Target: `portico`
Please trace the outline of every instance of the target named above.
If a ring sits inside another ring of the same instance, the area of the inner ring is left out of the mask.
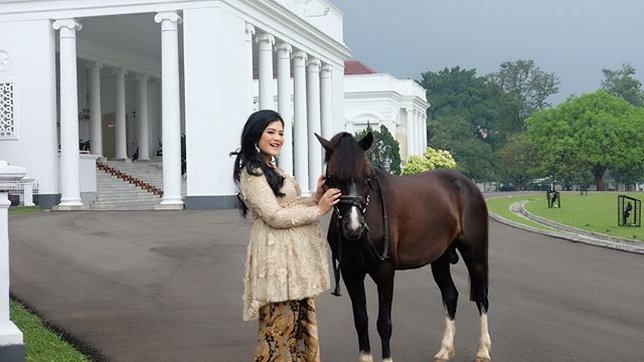
[[[26,75],[32,66],[19,62],[0,72],[0,82],[8,80],[17,87],[10,100],[21,111],[10,120],[15,129],[21,129],[12,138],[0,136],[0,150],[10,163],[26,167],[39,184],[43,201],[62,210],[87,207],[86,190],[82,190],[79,142],[88,140],[91,152],[94,156],[140,162],[161,156],[163,167],[163,198],[157,208],[227,208],[236,206],[235,187],[231,178],[232,159],[227,155],[238,146],[242,126],[253,107],[253,94],[258,93],[258,107],[277,109],[285,118],[287,137],[295,136],[294,144],[285,147],[278,164],[288,172],[294,172],[305,192],[315,185],[315,180],[322,170],[322,155],[312,132],[330,134],[342,129],[343,62],[350,54],[342,39],[342,14],[326,0],[303,3],[296,1],[249,1],[235,0],[200,2],[158,2],[133,5],[128,1],[104,0],[96,7],[77,0],[72,7],[36,1],[28,1],[11,4],[13,11],[0,15],[0,31],[18,29],[33,41],[29,46],[19,41],[10,41],[2,46],[11,59],[31,58],[41,64],[37,76]],[[181,193],[182,133],[185,141],[187,195]],[[29,147],[35,157],[28,157],[20,150]],[[280,83],[276,90],[272,80],[276,74]],[[37,138],[44,135],[48,142],[38,144]],[[54,165],[44,166],[52,158]],[[43,80],[50,85],[42,88]],[[60,166],[57,160],[60,148]]]

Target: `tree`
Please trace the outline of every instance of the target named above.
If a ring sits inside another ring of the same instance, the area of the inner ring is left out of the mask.
[[[603,177],[606,169],[626,170],[638,165],[644,157],[644,109],[633,106],[621,98],[608,94],[604,89],[593,93],[571,98],[554,109],[544,110],[533,114],[527,121],[528,126],[527,135],[537,146],[539,156],[547,170],[554,176],[564,179],[582,178],[590,171],[594,177],[598,190],[604,190]]]
[[[371,164],[393,174],[400,175],[401,171],[401,161],[399,149],[399,144],[384,125],[380,125],[380,131],[374,131],[369,122],[366,129],[355,134],[356,139],[361,139],[370,131],[374,137],[374,141],[370,149],[367,153],[368,158]]]
[[[476,76],[476,69],[467,70],[456,67],[450,69],[446,68],[437,73],[431,72],[422,73],[419,84],[427,90],[427,97],[431,100],[432,106],[427,110],[428,120],[437,120],[447,117],[460,116],[474,127],[474,131],[471,135],[478,138],[495,147],[503,143],[507,135],[523,128],[522,120],[515,119],[515,115],[513,100],[507,97],[499,86],[488,82],[485,77]],[[428,141],[433,135],[433,128],[428,129]]]
[[[536,66],[533,60],[518,60],[513,62],[505,62],[501,64],[499,72],[491,73],[486,77],[489,81],[500,86],[505,92],[513,98],[519,107],[519,118],[524,119],[536,111],[550,107],[551,105],[547,100],[548,97],[559,92],[558,86],[559,80],[554,73],[546,73]]]
[[[488,82],[485,77],[477,76],[475,69],[466,70],[459,67],[446,68],[441,71],[423,73],[419,82],[426,90],[432,105],[428,110],[428,144],[432,147],[450,151],[463,173],[473,179],[484,181],[494,179],[496,172],[494,150],[502,145],[508,135],[523,128],[523,122],[514,116],[517,112],[513,110],[512,99],[505,96],[503,90],[497,85]]]
[[[612,95],[621,97],[634,106],[640,106],[644,105],[644,94],[642,90],[641,82],[635,78],[635,68],[628,64],[624,64],[621,70],[614,71],[606,69],[602,69],[605,78],[602,82],[602,88]]]
[[[518,133],[511,136],[508,141],[497,153],[502,165],[503,175],[519,189],[525,189],[529,181],[534,179],[542,174],[541,167],[537,153],[537,147],[532,140],[526,137],[525,133]]]
[[[497,173],[497,167],[492,146],[483,139],[477,135],[480,134],[473,125],[460,116],[446,116],[436,119],[429,120],[429,127],[435,131],[430,143],[432,147],[445,150],[449,150],[458,165],[458,169],[471,179],[482,181],[495,180]]]
[[[402,173],[406,175],[415,174],[440,168],[445,168],[454,169],[457,165],[449,151],[441,150],[436,150],[430,147],[428,147],[422,156],[418,156],[414,155],[410,156],[405,165]]]

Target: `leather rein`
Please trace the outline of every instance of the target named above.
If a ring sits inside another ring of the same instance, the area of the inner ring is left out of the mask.
[[[332,263],[336,287],[332,294],[336,296],[341,296],[340,289],[340,266],[342,255],[342,246],[343,234],[341,228],[342,215],[338,205],[344,205],[355,206],[361,209],[363,217],[370,203],[370,195],[369,193],[364,197],[351,195],[341,196],[338,204],[334,208],[338,221],[336,224],[338,237],[336,252],[332,252]],[[380,182],[375,169],[372,166],[371,171],[372,176],[366,180],[371,190],[377,194],[381,203],[382,209],[383,235],[383,250],[378,252],[372,239],[369,234],[370,228],[366,224],[365,227],[366,236],[371,248],[380,261],[388,260],[389,242],[389,230],[387,209],[385,203]],[[329,178],[327,169],[327,181]]]

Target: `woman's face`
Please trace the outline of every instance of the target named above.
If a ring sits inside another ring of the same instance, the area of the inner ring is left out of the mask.
[[[284,131],[283,126],[281,121],[277,120],[268,125],[264,130],[258,143],[258,147],[263,154],[267,156],[277,156],[284,142]]]

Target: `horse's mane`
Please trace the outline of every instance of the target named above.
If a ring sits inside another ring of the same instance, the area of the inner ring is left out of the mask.
[[[326,158],[328,174],[341,180],[348,180],[352,179],[357,180],[367,177],[370,173],[370,166],[364,151],[352,135],[346,132],[342,132],[333,137],[330,141],[333,146],[333,150],[330,154],[327,150]]]

